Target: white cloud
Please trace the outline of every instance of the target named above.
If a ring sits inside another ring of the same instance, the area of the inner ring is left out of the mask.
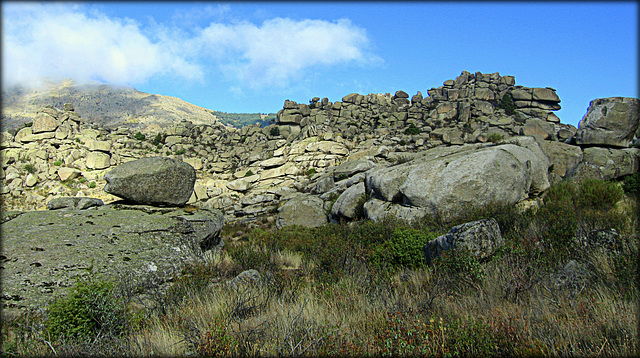
[[[332,22],[321,20],[305,20],[297,21],[286,18],[276,18],[265,21],[260,27],[248,22],[242,22],[230,25],[215,23],[204,29],[200,36],[202,51],[218,61],[223,71],[236,77],[245,85],[256,87],[275,85],[279,86],[286,85],[289,81],[300,78],[306,71],[312,71],[315,66],[329,65],[352,62],[363,64],[380,62],[379,58],[366,52],[369,42],[365,31],[345,19]]]
[[[13,5],[4,3],[3,9],[2,53],[3,87],[37,82],[42,78],[57,79],[72,78],[79,82],[96,80],[116,84],[140,85],[156,75],[166,75],[190,81],[206,82],[219,80],[208,76],[218,73],[227,78],[233,88],[240,89],[287,85],[319,67],[340,64],[369,64],[382,61],[367,51],[369,40],[365,31],[344,18],[333,22],[321,20],[294,20],[286,18],[273,18],[258,25],[245,21],[231,23],[215,22],[202,29],[194,25],[198,18],[197,14],[186,12],[176,14],[172,26],[156,22],[153,18],[145,26],[130,19],[110,18],[83,5],[18,3]],[[206,7],[199,16],[220,18],[228,11],[228,7]],[[180,19],[189,19],[186,26]]]
[[[78,6],[26,4],[4,6],[2,43],[3,87],[19,84],[27,85],[37,82],[44,77],[53,79],[72,78],[80,82],[96,80],[117,84],[134,84],[143,82],[157,74],[173,74],[192,80],[202,78],[203,74],[201,67],[180,56],[178,50],[166,47],[163,43],[155,43],[141,31],[140,25],[131,20],[123,19],[110,19],[100,14],[89,15]]]

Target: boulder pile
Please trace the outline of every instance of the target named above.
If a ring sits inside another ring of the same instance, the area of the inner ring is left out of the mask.
[[[31,125],[16,132],[3,132],[0,144],[2,185],[0,197],[6,210],[44,209],[50,200],[68,196],[93,197],[107,203],[118,200],[111,172],[116,167],[139,159],[161,157],[188,164],[195,170],[195,181],[186,203],[205,208],[222,210],[230,222],[264,220],[287,224],[287,208],[300,201],[311,204],[330,220],[349,220],[364,216],[372,219],[389,212],[409,218],[421,213],[455,210],[457,205],[495,199],[511,202],[539,198],[550,182],[566,179],[581,180],[588,178],[617,179],[638,171],[640,160],[638,144],[638,99],[617,97],[594,100],[578,128],[562,123],[553,112],[560,108],[560,100],[552,87],[533,88],[516,85],[514,76],[464,72],[454,79],[445,81],[443,85],[411,96],[401,90],[393,94],[350,94],[335,102],[315,97],[306,105],[286,100],[274,124],[261,128],[257,124],[236,129],[219,124],[193,125],[188,118],[165,128],[154,127],[144,134],[124,127],[110,129],[91,124],[77,116],[70,104],[61,109],[44,108]],[[170,201],[165,205],[183,205],[188,190],[186,186],[180,200]],[[126,198],[135,202],[158,203],[145,199]],[[501,188],[489,183],[497,181],[508,183]]]

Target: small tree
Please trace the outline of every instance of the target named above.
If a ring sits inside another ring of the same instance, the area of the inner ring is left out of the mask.
[[[504,109],[506,114],[508,115],[512,115],[516,114],[516,108],[514,103],[510,95],[509,94],[505,94],[502,98],[500,104],[500,108]]]

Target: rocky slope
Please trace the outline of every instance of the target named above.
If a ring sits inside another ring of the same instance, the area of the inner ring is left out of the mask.
[[[88,123],[95,123],[108,128],[113,128],[124,126],[143,130],[150,126],[150,130],[157,130],[163,126],[179,121],[183,118],[187,118],[195,124],[212,124],[219,120],[212,111],[189,103],[174,97],[150,94],[138,91],[131,87],[99,84],[76,85],[71,79],[60,83],[52,83],[43,88],[34,90],[16,89],[3,91],[2,102],[2,124],[4,130],[16,129],[31,121],[41,108],[48,105],[61,108],[64,103],[74,103],[76,112]]]
[[[617,179],[640,170],[640,100],[633,98],[610,98],[594,100],[578,128],[560,123],[553,111],[559,109],[560,100],[553,89],[516,86],[514,77],[496,74],[465,73],[429,91],[426,98],[420,92],[411,97],[402,91],[391,94],[349,94],[337,102],[313,97],[308,105],[286,100],[275,124],[262,128],[256,125],[235,129],[216,122],[198,125],[187,115],[179,122],[139,135],[136,130],[125,126],[113,128],[87,123],[71,103],[41,108],[30,120],[33,124],[16,132],[2,132],[0,173],[3,183],[0,191],[3,213],[3,268],[43,275],[53,269],[77,275],[89,266],[96,251],[111,253],[109,260],[100,255],[102,272],[110,273],[111,263],[139,268],[161,266],[138,252],[157,252],[157,256],[175,257],[174,263],[184,264],[186,252],[173,241],[198,242],[200,226],[219,231],[222,222],[268,221],[279,227],[290,225],[319,226],[332,221],[365,218],[377,220],[389,214],[410,220],[426,215],[454,215],[459,208],[497,202],[522,205],[538,205],[551,182],[562,180]],[[115,167],[145,157],[170,157],[195,169],[195,184],[187,193],[189,209],[123,206],[103,190]],[[43,213],[23,211],[40,210],[67,197],[90,197],[104,201],[104,207]],[[69,279],[25,281],[14,274],[12,280],[16,298],[25,292],[50,292],[51,285],[64,286]],[[61,268],[46,260],[52,253],[59,257],[75,251],[54,245],[69,239],[84,250],[80,259],[71,259]],[[146,246],[123,253],[111,242],[116,239],[139,241]],[[173,266],[167,265],[158,272],[176,272]],[[162,245],[153,243],[157,236],[166,237]],[[190,257],[201,257],[197,247]],[[20,301],[11,295],[4,300]]]
[[[325,99],[313,98],[307,106],[286,100],[275,124],[262,128],[256,125],[235,129],[217,123],[200,125],[184,120],[150,133],[143,138],[127,127],[109,128],[85,123],[71,105],[60,108],[43,108],[33,119],[33,126],[22,129],[15,134],[4,132],[2,140],[2,198],[5,209],[43,209],[48,201],[59,196],[93,196],[108,202],[116,199],[103,191],[105,173],[116,165],[138,158],[150,156],[165,156],[184,161],[196,169],[197,179],[190,203],[224,210],[229,221],[265,219],[275,221],[286,202],[294,197],[314,195],[321,199],[323,214],[331,214],[333,204],[348,187],[363,183],[369,198],[387,201],[403,209],[428,205],[410,194],[413,181],[405,182],[394,196],[382,195],[385,189],[376,188],[379,173],[411,173],[413,164],[397,165],[417,157],[448,155],[453,159],[428,164],[451,171],[450,178],[461,177],[461,170],[472,170],[461,166],[456,172],[449,164],[470,148],[478,161],[494,169],[488,158],[478,158],[480,152],[489,155],[504,155],[487,148],[499,145],[525,147],[516,155],[513,149],[503,149],[518,159],[512,164],[521,167],[522,175],[540,177],[539,183],[573,177],[621,178],[638,170],[638,100],[616,98],[594,101],[580,129],[559,122],[553,111],[559,108],[559,99],[553,89],[516,86],[514,77],[496,74],[465,73],[429,91],[426,98],[419,93],[411,97],[401,91],[391,94],[350,94],[333,103]],[[532,188],[528,178],[520,186],[516,201],[538,197],[547,184]],[[621,133],[613,143],[610,136],[595,135],[604,132]],[[624,128],[620,129],[616,118],[626,112]],[[533,140],[508,139],[519,136],[531,136]],[[540,157],[541,164],[529,158]],[[493,162],[505,161],[498,156]],[[604,110],[614,105],[616,110]]]

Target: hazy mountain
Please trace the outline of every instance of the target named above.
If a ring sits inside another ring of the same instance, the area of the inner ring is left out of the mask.
[[[121,126],[143,128],[153,124],[162,126],[185,119],[197,124],[212,124],[219,121],[234,126],[256,123],[265,119],[265,115],[256,114],[225,114],[225,119],[220,118],[211,110],[191,104],[178,98],[169,96],[148,94],[126,86],[117,86],[105,84],[92,84],[78,85],[70,80],[59,83],[51,83],[40,89],[13,88],[2,92],[2,120],[3,130],[22,127],[23,123],[31,122],[38,110],[47,105],[51,105],[60,108],[66,103],[71,103],[86,122],[95,122],[111,128]],[[255,120],[244,121],[240,124],[234,117],[246,118],[247,115],[255,117]]]

